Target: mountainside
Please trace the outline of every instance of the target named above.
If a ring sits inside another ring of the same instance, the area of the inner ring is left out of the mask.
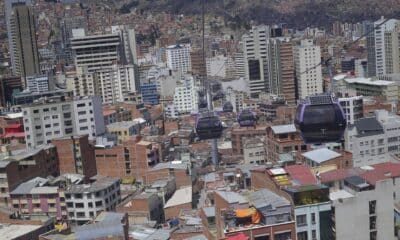
[[[206,0],[206,8],[208,13],[217,14],[223,14],[229,17],[239,17],[248,21],[253,20],[259,23],[273,24],[274,23],[286,23],[290,26],[294,27],[317,26],[329,26],[334,21],[358,22],[367,19],[377,19],[381,16],[400,18],[400,0]],[[189,14],[200,13],[202,0],[133,0],[140,9],[151,11],[169,11],[175,13]]]

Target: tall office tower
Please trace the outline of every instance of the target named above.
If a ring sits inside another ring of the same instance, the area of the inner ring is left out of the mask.
[[[98,71],[94,74],[95,90],[95,94],[102,97],[102,103],[113,104],[119,102],[123,102],[125,97],[130,93],[134,92],[138,92],[140,87],[140,83],[135,73],[135,65],[114,65],[110,68],[105,69],[102,71]]]
[[[300,100],[308,96],[321,93],[323,92],[323,85],[322,78],[321,65],[317,66],[321,61],[321,54],[320,47],[313,44],[313,40],[308,39],[302,40],[300,45],[295,47],[294,54],[295,69],[297,81],[297,86],[298,96]]]
[[[283,96],[288,105],[295,105],[296,103],[295,77],[294,64],[293,48],[293,44],[291,40],[286,38],[279,41],[280,68],[280,81],[279,95]]]
[[[24,77],[34,75],[40,73],[39,61],[39,57],[38,53],[36,40],[35,21],[33,11],[31,7],[24,5],[14,5],[12,8],[12,13],[10,21],[11,28],[13,56],[14,57],[13,61],[14,71],[15,74]]]
[[[11,60],[13,74],[16,75],[15,69],[16,69],[15,63],[14,48],[14,38],[12,29],[11,24],[11,19],[13,10],[13,6],[20,5],[24,5],[31,6],[32,4],[31,0],[5,0],[5,17],[7,29],[7,33],[9,44],[9,49]]]
[[[71,47],[73,51],[74,60],[76,67],[87,67],[89,73],[93,73],[96,71],[102,70],[105,68],[110,68],[114,64],[118,63],[121,59],[121,42],[119,34],[110,34],[98,35],[86,36],[83,29],[73,29],[73,37],[71,40]]]
[[[201,49],[195,49],[190,52],[191,66],[192,70],[192,74],[195,75],[202,77],[204,77],[207,73],[206,67],[206,63],[204,61],[202,51]]]
[[[245,64],[244,55],[242,51],[239,51],[233,55],[234,66],[235,70],[235,78],[240,79],[238,78],[243,78],[246,76],[245,69]]]
[[[258,27],[253,27],[249,34],[243,36],[243,42],[245,65],[245,75],[249,85],[249,89],[250,97],[257,98],[260,93],[264,92],[276,95],[285,95],[290,103],[294,103],[294,92],[290,88],[294,88],[295,78],[294,79],[293,54],[291,53],[292,45],[290,38],[281,37],[281,29],[276,27],[271,28],[267,26],[256,26]]]
[[[120,36],[121,42],[121,53],[122,59],[121,59],[124,64],[133,64],[137,65],[136,41],[136,37],[135,30],[124,25],[119,25],[121,26],[112,26],[112,32],[113,34],[117,34]]]
[[[173,70],[178,70],[184,73],[190,72],[192,69],[191,63],[190,52],[191,48],[190,45],[182,44],[178,44],[176,45],[172,45],[166,48],[167,64],[168,68],[172,69]]]
[[[376,76],[376,71],[375,52],[375,38],[374,23],[370,21],[364,21],[363,23],[364,33],[368,33],[366,37],[367,58],[367,75],[368,77],[372,77]]]
[[[395,19],[391,19],[382,25],[378,27],[379,24],[386,20],[382,18],[374,23],[375,29],[375,51],[376,73],[377,76],[382,76],[396,73],[400,73],[400,52],[399,48],[400,32],[400,21]]]
[[[83,16],[72,16],[70,17],[65,17],[60,20],[60,25],[62,40],[62,44],[60,49],[56,49],[57,52],[59,50],[58,55],[64,58],[67,62],[72,63],[73,63],[73,59],[70,40],[71,40],[73,36],[72,33],[73,29],[84,29],[84,32],[88,32],[88,26],[86,18]]]
[[[248,85],[250,97],[257,97],[262,92],[268,92],[270,88],[267,75],[268,70],[268,64],[265,64],[267,56],[267,40],[270,35],[270,28],[267,26],[257,26],[252,28],[249,34],[245,34],[242,38],[243,42],[243,48],[245,63],[245,70],[246,80],[248,81]]]

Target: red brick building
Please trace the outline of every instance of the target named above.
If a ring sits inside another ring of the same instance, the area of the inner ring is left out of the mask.
[[[296,128],[292,123],[287,125],[281,125],[271,126],[267,127],[266,144],[267,160],[274,163],[277,163],[284,160],[285,155],[293,156],[294,159],[299,158],[303,152],[307,152],[308,148],[307,146],[300,137],[300,133],[299,133]]]
[[[44,145],[40,147],[32,149],[26,149],[13,151],[9,151],[6,146],[3,146],[1,150],[2,156],[0,156],[0,205],[7,205],[11,204],[10,199],[10,192],[12,191],[20,184],[35,177],[59,176],[58,159],[56,149],[53,145],[49,144],[50,145]]]
[[[97,147],[95,150],[95,158],[98,175],[107,176],[118,177],[123,179],[129,177],[136,177],[134,178],[141,181],[145,180],[146,174],[148,170],[159,162],[159,151],[157,144],[150,142],[141,140],[141,138],[132,136],[126,141],[119,145],[112,146],[111,148],[107,148]]]
[[[53,139],[52,142],[56,147],[59,160],[60,164],[60,174],[70,173],[74,173],[81,174],[88,178],[95,176],[97,173],[95,157],[94,146],[90,144],[88,139],[88,135],[84,135],[80,136],[75,136],[68,138]]]
[[[244,138],[251,138],[257,136],[265,137],[266,131],[266,127],[264,126],[259,126],[255,128],[249,127],[243,127],[233,128],[231,132],[232,146],[232,150],[233,154],[243,154],[243,146]]]

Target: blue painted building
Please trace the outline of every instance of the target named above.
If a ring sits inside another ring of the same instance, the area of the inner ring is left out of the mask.
[[[159,95],[157,91],[157,85],[154,83],[145,83],[141,85],[141,91],[143,102],[146,104],[155,105],[159,104]]]

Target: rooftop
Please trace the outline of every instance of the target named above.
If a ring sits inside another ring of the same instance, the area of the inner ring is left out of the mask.
[[[171,207],[176,206],[187,203],[191,203],[192,201],[192,187],[186,187],[184,188],[183,188],[176,190],[172,197],[170,198],[166,204],[165,203],[164,209],[167,208]]]
[[[378,86],[386,86],[390,85],[395,84],[395,82],[382,80],[373,80],[370,78],[347,78],[344,80],[348,83],[362,84]]]
[[[117,122],[109,124],[105,127],[109,128],[129,128],[134,127],[139,124],[138,123],[137,121],[125,121],[121,122]]]
[[[275,135],[276,134],[281,134],[292,133],[297,131],[295,125],[293,124],[289,124],[287,125],[280,125],[272,126],[271,128]]]
[[[90,184],[85,184],[73,185],[68,189],[64,192],[69,193],[86,193],[99,191],[109,187],[119,181],[119,178],[109,177],[102,177]]]
[[[224,200],[231,204],[234,203],[242,204],[250,202],[245,197],[240,194],[235,192],[223,191],[216,191],[216,193],[220,195]]]
[[[286,166],[285,169],[293,180],[297,182],[301,185],[306,185],[317,184],[317,180],[315,176],[311,171],[310,168],[304,165],[288,165],[290,166]]]
[[[2,239],[18,239],[18,238],[36,230],[42,227],[41,225],[29,225],[9,224],[0,224],[0,235]]]
[[[256,209],[263,208],[269,206],[273,207],[271,208],[276,208],[284,206],[290,205],[290,202],[286,199],[266,189],[262,189],[255,192],[251,192],[248,196],[249,201]]]
[[[327,148],[322,148],[314,150],[301,154],[304,156],[304,157],[319,164],[324,162],[341,156],[342,155],[338,153]]]
[[[340,191],[331,192],[329,195],[330,200],[334,201],[336,200],[350,198],[354,197],[354,195],[353,195],[347,191],[343,190],[338,190]]]
[[[171,169],[169,168],[178,169],[185,169],[185,171],[188,167],[188,165],[187,163],[183,163],[180,161],[172,161],[168,162],[162,162],[155,165],[150,171],[153,171],[163,169]]]
[[[371,117],[369,118],[362,118],[356,121],[355,122],[353,126],[355,126],[357,130],[358,136],[362,137],[366,136],[370,136],[379,134],[383,134],[384,132],[382,125],[379,122],[375,117]]]

